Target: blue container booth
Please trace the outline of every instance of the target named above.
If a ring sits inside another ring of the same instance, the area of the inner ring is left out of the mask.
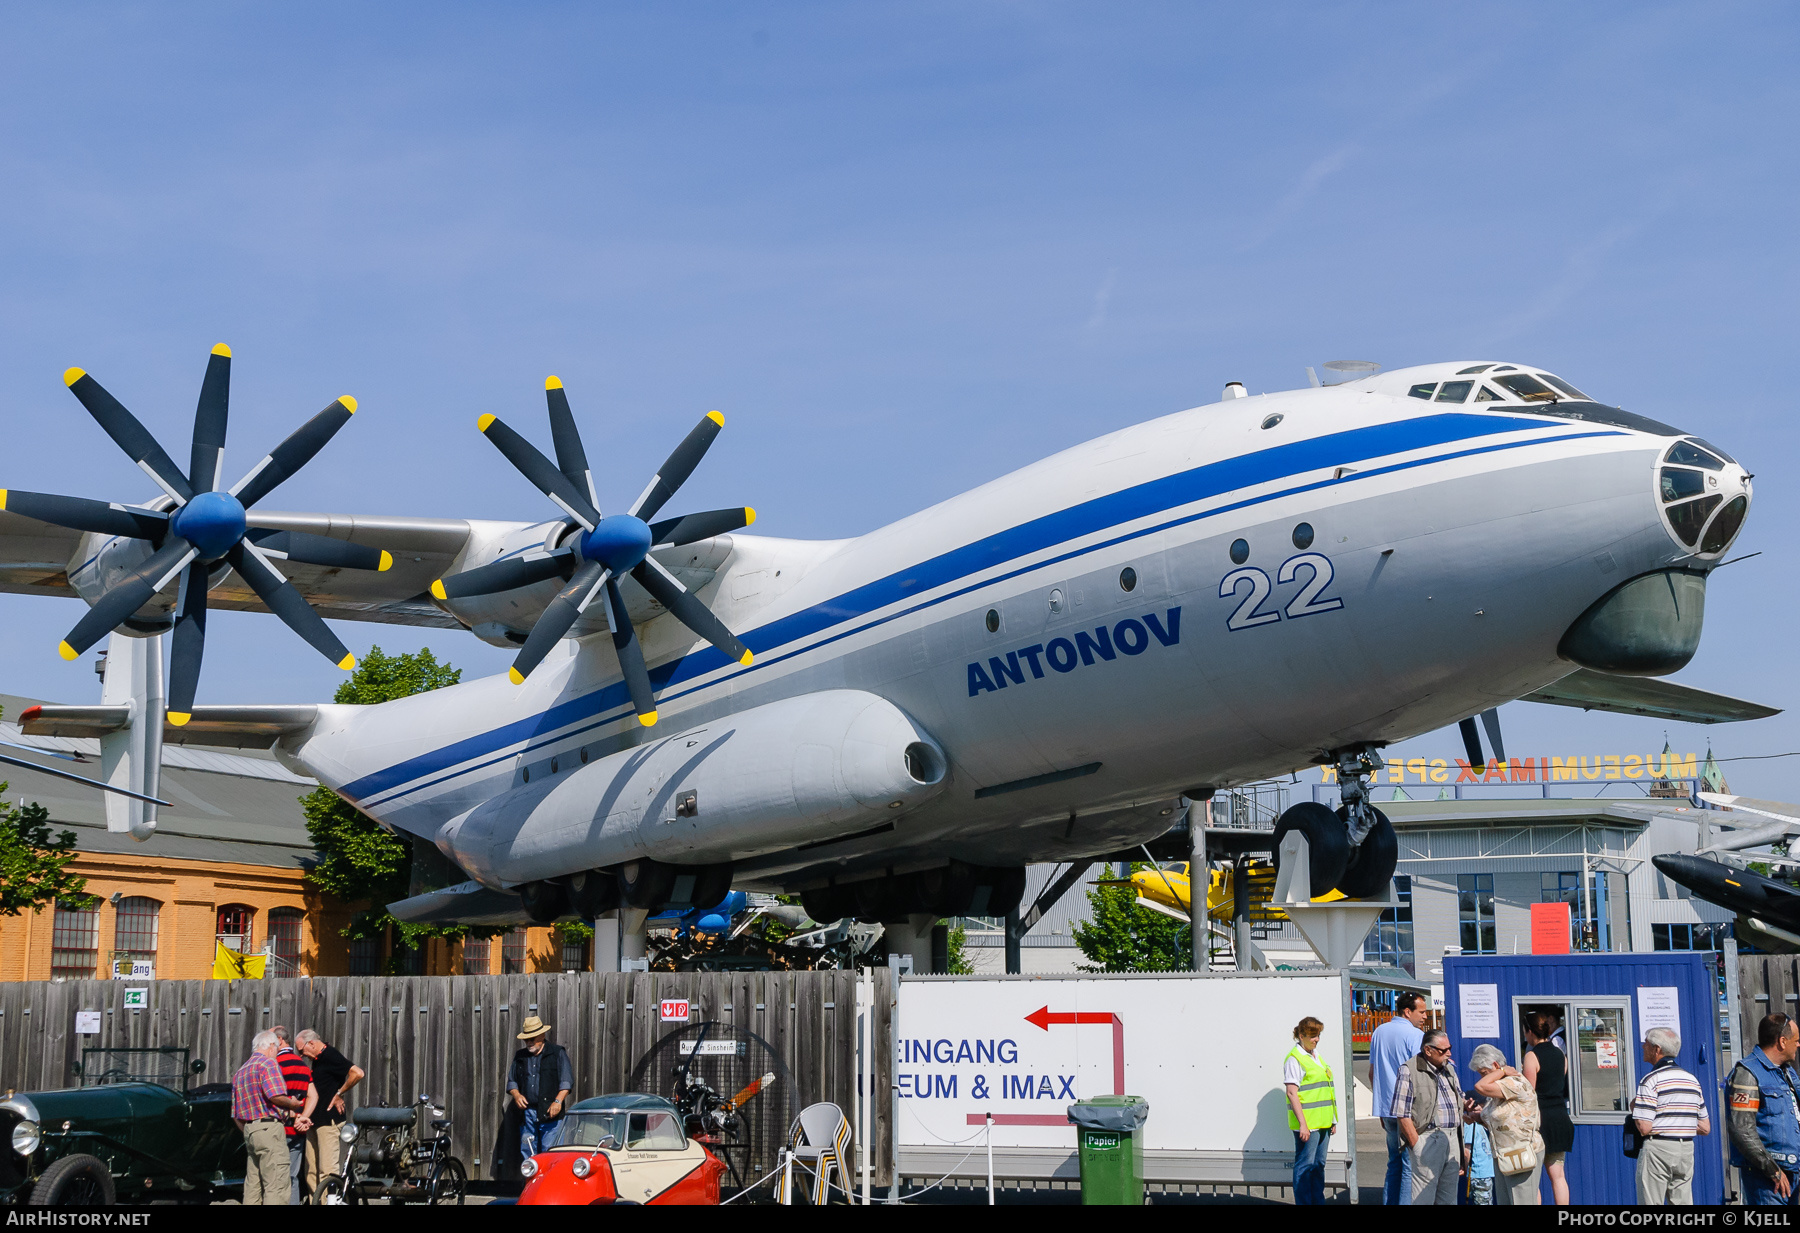
[[[1718,1205],[1724,1193],[1718,1045],[1719,992],[1711,955],[1659,951],[1655,953],[1485,956],[1447,956],[1444,961],[1445,1019],[1458,1075],[1466,1091],[1476,1081],[1468,1062],[1476,1045],[1496,1044],[1516,1067],[1524,1047],[1521,1016],[1527,1008],[1549,1010],[1563,1021],[1570,1075],[1570,1112],[1576,1135],[1564,1166],[1573,1204],[1634,1204],[1636,1162],[1622,1153],[1623,1122],[1644,1067],[1641,1050],[1642,1033],[1666,1020],[1681,1036],[1680,1064],[1698,1077],[1707,1099],[1713,1135],[1695,1140],[1694,1202]],[[1545,1205],[1552,1200],[1547,1176],[1541,1191]]]

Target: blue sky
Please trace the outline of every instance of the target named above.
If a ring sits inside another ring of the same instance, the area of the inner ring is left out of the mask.
[[[1404,364],[1480,355],[1544,364],[1606,400],[1693,428],[1756,471],[1758,499],[1739,551],[1765,553],[1716,576],[1703,651],[1680,680],[1781,705],[1794,704],[1794,526],[1795,132],[1800,15],[1778,5],[1078,5],[967,3],[743,5],[12,5],[0,11],[0,397],[11,486],[141,500],[146,486],[61,386],[64,366],[91,369],[182,457],[208,347],[226,340],[235,352],[231,471],[341,392],[357,395],[363,413],[270,507],[498,518],[538,518],[543,504],[474,431],[480,412],[540,425],[542,376],[563,376],[612,500],[627,499],[702,411],[724,410],[727,432],[683,495],[697,507],[752,503],[771,535],[852,536],[1092,435],[1215,398],[1226,379],[1263,391],[1304,384],[1304,366],[1340,357]],[[220,613],[211,624],[201,702],[326,697],[337,673],[269,619]],[[0,691],[76,701],[94,693],[92,673],[55,657],[76,605],[1,596]],[[1515,703],[1503,712],[1512,744],[1528,752],[1660,750],[1665,725]],[[1800,750],[1800,718],[1711,730],[1721,757]],[[1797,760],[1728,764],[1735,788],[1788,798]],[[461,634],[432,633],[424,642],[473,672],[501,671],[508,657]],[[420,646],[402,627],[339,625],[351,648]],[[1671,727],[1677,748],[1704,748],[1707,730]],[[1409,743],[1418,753],[1453,751],[1449,732]]]

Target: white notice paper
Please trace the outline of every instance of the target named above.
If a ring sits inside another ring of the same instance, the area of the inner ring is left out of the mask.
[[[1464,984],[1459,987],[1459,1020],[1461,1036],[1465,1038],[1485,1038],[1498,1039],[1501,1035],[1497,984]]]
[[[76,1021],[75,1026],[76,1033],[82,1035],[98,1034],[101,1030],[102,1013],[98,1011],[78,1011],[75,1017]]]
[[[1639,1038],[1640,1042],[1650,1029],[1660,1027],[1668,1028],[1679,1035],[1681,1031],[1678,988],[1641,986],[1637,988]]]

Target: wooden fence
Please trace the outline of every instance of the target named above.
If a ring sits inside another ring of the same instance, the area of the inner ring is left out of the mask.
[[[19,982],[0,984],[0,1090],[48,1090],[79,1084],[73,1069],[84,1048],[184,1047],[207,1066],[196,1082],[226,1082],[247,1056],[255,1032],[281,1023],[292,1033],[310,1027],[368,1073],[350,1103],[404,1105],[428,1092],[454,1123],[455,1153],[469,1165],[472,1178],[489,1179],[503,1112],[505,1078],[522,1021],[533,1013],[552,1025],[574,1068],[576,1098],[626,1090],[636,1062],[677,1025],[659,1022],[660,1000],[688,998],[694,1020],[716,1019],[758,1034],[782,1057],[795,1084],[792,1108],[827,1099],[852,1112],[856,1079],[855,973],[842,972],[594,973],[448,977],[341,977],[253,980]],[[894,986],[886,968],[876,969],[870,1047],[877,1101],[870,1110],[873,1168],[878,1185],[889,1181],[893,1151],[888,1117]],[[78,1036],[76,1014],[100,1011],[99,1032]],[[144,1009],[123,1006],[125,989],[148,988]]]

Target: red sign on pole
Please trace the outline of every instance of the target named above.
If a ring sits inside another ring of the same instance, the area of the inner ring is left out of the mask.
[[[1542,903],[1531,905],[1531,953],[1539,955],[1546,954],[1566,954],[1570,952],[1571,911],[1568,903]]]

